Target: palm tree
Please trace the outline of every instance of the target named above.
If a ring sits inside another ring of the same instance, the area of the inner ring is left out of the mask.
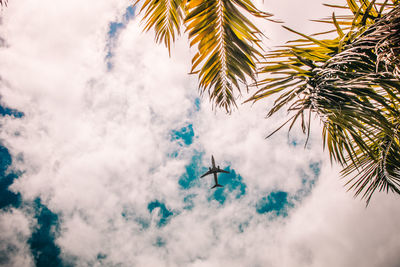
[[[208,91],[210,98],[216,107],[223,107],[228,113],[235,105],[235,94],[240,92],[240,82],[246,84],[249,77],[259,89],[247,101],[256,102],[267,97],[279,94],[267,116],[271,116],[286,105],[291,117],[272,134],[290,122],[289,131],[299,119],[304,133],[309,135],[311,115],[315,114],[323,123],[323,141],[332,159],[343,165],[342,176],[351,176],[348,182],[349,189],[355,189],[355,195],[361,194],[368,204],[374,192],[378,189],[400,193],[400,11],[399,0],[379,2],[375,0],[347,0],[347,6],[326,5],[335,8],[350,10],[352,15],[336,17],[334,13],[331,18],[319,20],[319,22],[330,23],[335,27],[333,31],[308,36],[285,27],[302,37],[264,55],[262,47],[262,33],[240,10],[251,16],[270,20],[271,14],[263,12],[256,8],[250,0],[144,0],[140,10],[144,14],[145,30],[154,29],[156,42],[163,42],[170,52],[171,44],[184,26],[189,38],[191,46],[195,46],[197,51],[192,60],[191,73],[199,74],[199,88],[201,93]],[[336,32],[336,38],[319,39],[319,37]],[[258,71],[256,65],[261,58],[266,60]],[[256,82],[256,73],[268,77]],[[0,0],[0,5],[7,5],[8,0]]]
[[[400,142],[399,133],[400,117],[399,104],[400,82],[399,69],[400,7],[397,6],[397,1],[379,3],[366,0],[348,0],[346,7],[336,6],[331,7],[350,9],[353,15],[336,17],[334,13],[330,20],[325,19],[319,21],[332,23],[338,36],[332,39],[317,39],[321,34],[314,36],[307,36],[287,28],[303,37],[290,42],[282,48],[267,53],[261,72],[268,77],[258,82],[260,89],[247,101],[257,101],[272,95],[280,94],[276,100],[268,115],[272,115],[285,106],[292,115],[285,124],[290,122],[290,129],[299,118],[303,131],[309,133],[311,113],[316,114],[323,123],[324,147],[327,147],[332,160],[339,162],[343,167],[342,176],[354,175],[348,182],[350,189],[355,189],[355,195],[362,193],[368,204],[375,190],[391,190],[400,194]]]
[[[216,107],[223,107],[228,113],[236,105],[235,94],[240,92],[240,82],[246,83],[249,78],[255,82],[256,63],[262,55],[261,41],[262,33],[240,10],[251,16],[269,19],[273,15],[258,10],[250,0],[144,0],[140,12],[144,14],[142,19],[145,23],[144,30],[154,29],[156,42],[163,42],[169,51],[172,43],[183,27],[188,34],[190,41],[190,46],[195,46],[197,51],[192,60],[192,67],[191,72],[199,75],[199,88],[201,93],[208,91],[210,98]],[[141,1],[137,0],[135,6]]]
[[[215,106],[225,108],[228,113],[235,104],[234,88],[240,93],[239,81],[245,83],[249,77],[259,89],[247,101],[256,102],[267,97],[279,94],[268,115],[271,116],[286,105],[291,117],[272,134],[290,122],[289,131],[299,119],[303,131],[309,135],[311,115],[315,114],[323,123],[323,139],[332,160],[339,162],[343,167],[342,176],[352,176],[348,182],[350,189],[354,189],[356,195],[362,193],[368,204],[375,190],[390,190],[400,194],[400,138],[399,130],[400,54],[400,13],[397,0],[379,2],[375,0],[347,0],[347,6],[326,5],[335,8],[350,10],[352,14],[336,17],[334,13],[331,18],[319,20],[319,22],[330,23],[336,27],[331,31],[308,36],[285,27],[303,38],[288,42],[285,46],[262,55],[261,39],[262,33],[237,9],[240,8],[252,16],[270,19],[271,14],[260,11],[248,0],[145,0],[140,11],[144,12],[145,30],[154,28],[157,42],[163,42],[168,49],[183,25],[189,34],[190,46],[197,46],[197,52],[192,60],[192,73],[199,73],[199,88],[201,93],[208,92]],[[256,72],[256,66],[260,58],[267,59]],[[336,32],[336,37],[322,39],[319,37]],[[267,77],[256,82],[255,73]]]

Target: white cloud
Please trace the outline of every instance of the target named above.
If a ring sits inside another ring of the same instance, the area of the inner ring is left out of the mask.
[[[7,210],[0,211],[0,232],[2,233],[0,236],[0,265],[3,266],[15,267],[22,266],[33,266],[33,260],[30,254],[29,249],[27,242],[30,236],[31,231],[29,218],[27,218],[20,210],[12,209]]]
[[[302,145],[293,146],[284,131],[266,140],[265,136],[278,126],[284,114],[265,121],[267,102],[240,106],[238,111],[229,116],[220,111],[213,112],[205,96],[200,111],[194,112],[194,100],[197,96],[196,77],[187,75],[190,69],[190,51],[184,38],[177,42],[170,59],[166,49],[153,43],[153,35],[141,33],[138,19],[131,21],[119,34],[113,45],[112,70],[107,70],[106,62],[108,25],[112,21],[120,21],[128,2],[90,1],[13,2],[4,12],[4,23],[0,30],[10,46],[1,50],[0,72],[4,81],[1,90],[3,102],[24,112],[23,119],[2,118],[0,136],[14,157],[14,168],[26,171],[11,187],[27,202],[39,197],[48,208],[60,216],[60,232],[56,242],[64,259],[78,266],[100,266],[110,264],[129,266],[351,266],[359,262],[366,266],[395,266],[400,261],[396,253],[400,246],[397,231],[399,206],[393,196],[379,195],[366,210],[362,201],[352,199],[342,186],[336,168],[332,168],[326,156],[320,149],[321,142],[317,128],[312,134],[309,148],[304,150]],[[231,166],[242,178],[246,186],[246,194],[238,199],[228,193],[224,204],[209,199],[210,178],[201,180],[199,185],[184,191],[178,183],[195,150],[204,152],[202,166],[209,165],[209,158],[212,153],[221,167]],[[309,196],[295,201],[286,218],[257,213],[255,205],[272,191],[281,190],[295,196],[302,187],[302,175],[314,176],[308,164],[321,161],[321,174]],[[17,218],[20,222],[9,235],[12,241],[22,230],[24,238],[16,242],[21,249],[20,259],[25,261],[20,266],[27,266],[33,262],[26,242],[32,230],[27,227],[30,215],[22,210],[1,213],[2,225],[11,225]],[[196,137],[190,147],[181,147],[171,140],[171,131],[184,127],[192,123]],[[165,226],[158,226],[164,207],[156,207],[150,212],[147,205],[156,199],[172,213]],[[193,193],[193,209],[184,209],[183,198]],[[291,138],[303,139],[296,129]],[[178,149],[180,153],[176,158],[167,155]]]

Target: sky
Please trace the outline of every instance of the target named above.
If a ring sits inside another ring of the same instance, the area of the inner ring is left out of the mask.
[[[165,47],[155,44],[153,32],[143,33],[140,18],[130,1],[80,0],[11,1],[1,11],[0,46],[0,266],[140,266],[272,266],[365,266],[400,266],[400,203],[397,195],[377,193],[369,205],[346,190],[345,179],[339,178],[340,167],[330,161],[322,146],[319,121],[315,119],[308,145],[304,148],[305,136],[296,128],[289,135],[286,128],[266,140],[265,137],[285,120],[285,112],[265,120],[271,99],[253,104],[240,104],[249,96],[245,90],[238,100],[238,108],[230,115],[221,110],[214,110],[206,95],[200,97],[197,87],[197,77],[188,74],[194,49],[189,47],[186,35],[181,36],[173,46],[170,58]],[[288,26],[306,33],[316,32],[324,27],[308,20],[329,16],[333,12],[318,0],[298,1],[257,1],[259,7],[274,14]],[[256,21],[268,38],[264,41],[267,49],[296,37],[276,23]],[[211,191],[212,177],[199,178],[210,165],[211,154],[218,165],[231,173],[219,175],[219,182],[225,186]]]

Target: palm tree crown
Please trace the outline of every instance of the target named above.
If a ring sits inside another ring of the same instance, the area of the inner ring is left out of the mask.
[[[285,47],[267,53],[265,62],[261,72],[267,74],[267,78],[257,83],[262,87],[247,101],[258,101],[271,95],[280,94],[270,111],[269,117],[288,104],[288,111],[293,114],[286,123],[290,122],[290,129],[299,118],[304,132],[309,132],[311,113],[315,114],[322,120],[324,144],[328,149],[332,160],[336,160],[344,166],[342,175],[354,175],[349,181],[350,189],[354,189],[357,195],[362,192],[368,203],[375,189],[390,190],[400,193],[400,147],[398,130],[400,121],[399,111],[400,99],[399,61],[400,11],[396,1],[379,3],[364,0],[356,1],[348,0],[348,7],[340,7],[352,10],[352,16],[333,16],[329,22],[335,26],[336,38],[330,39],[319,39],[287,29],[301,35],[302,39],[291,41]],[[319,20],[325,23],[329,20]]]

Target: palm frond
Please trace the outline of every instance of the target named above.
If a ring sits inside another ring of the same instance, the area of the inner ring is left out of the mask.
[[[239,7],[254,16],[269,18],[271,14],[266,13],[259,11],[249,0],[211,0],[195,1],[193,0],[187,3],[188,10],[188,14],[185,21],[190,40],[190,46],[197,46],[197,52],[192,60],[192,68],[191,73],[199,73],[199,88],[202,93],[208,91],[211,100],[213,100],[216,106],[225,108],[228,113],[235,104],[235,89],[240,93],[240,82],[246,83],[247,78],[255,80],[255,71],[257,58],[262,56],[260,43],[261,41],[261,33],[258,29],[245,15],[240,12]]]
[[[308,36],[287,28],[303,38],[288,42],[286,46],[268,53],[265,58],[274,61],[265,61],[260,71],[266,78],[257,83],[259,88],[248,101],[257,101],[280,93],[267,116],[271,116],[283,107],[287,107],[288,112],[293,114],[290,118],[291,122],[289,130],[299,119],[304,133],[309,133],[310,118],[305,112],[311,112],[320,117],[323,124],[323,137],[324,147],[328,149],[331,159],[341,163],[344,167],[343,175],[354,175],[352,189],[356,190],[356,196],[363,190],[368,203],[374,191],[379,188],[388,188],[398,193],[400,165],[398,143],[398,133],[393,130],[400,121],[400,82],[398,72],[400,24],[400,8],[395,1],[391,4],[365,0],[348,0],[348,9],[352,10],[353,16],[337,16],[333,14],[330,21],[324,19],[319,21],[332,24],[338,37],[331,39],[319,39],[320,34]],[[384,138],[397,136],[389,141]]]
[[[385,135],[381,138],[379,143],[375,148],[375,152],[377,155],[377,160],[372,160],[371,157],[363,156],[360,160],[358,165],[352,164],[346,167],[342,172],[343,175],[349,175],[355,173],[357,174],[345,184],[349,186],[348,190],[354,190],[356,196],[362,194],[362,197],[366,199],[367,205],[370,201],[373,194],[376,190],[389,192],[389,190],[398,194],[400,194],[400,146],[398,130],[398,126],[397,126],[392,136]]]
[[[368,39],[372,40],[380,38],[379,39],[375,46],[375,51],[377,55],[377,67],[382,63],[386,71],[391,72],[399,78],[400,78],[400,9],[397,8],[385,16],[385,18],[371,28],[371,33]]]
[[[144,30],[148,32],[151,28],[155,30],[155,39],[157,43],[163,42],[168,49],[170,54],[171,45],[175,40],[176,33],[179,35],[182,22],[183,18],[183,6],[186,1],[182,0],[145,0],[139,12],[141,13],[144,12],[143,22],[145,20],[145,25]],[[134,5],[135,7],[139,2],[140,0],[137,0]]]

